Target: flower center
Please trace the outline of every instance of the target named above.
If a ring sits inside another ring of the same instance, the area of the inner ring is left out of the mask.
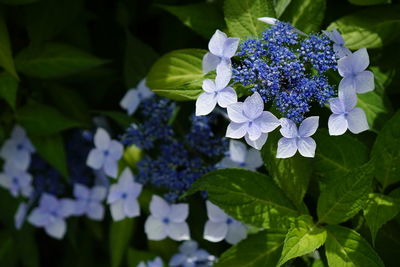
[[[168,217],[164,217],[162,221],[163,221],[164,224],[169,224],[170,222],[169,218]]]

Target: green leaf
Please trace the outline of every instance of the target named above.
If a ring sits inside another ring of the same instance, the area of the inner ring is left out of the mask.
[[[383,128],[378,135],[374,145],[371,153],[371,157],[377,159],[374,161],[375,167],[375,176],[378,181],[382,184],[383,190],[389,185],[394,183],[400,181],[400,111],[398,111],[386,124]]]
[[[132,233],[135,223],[134,219],[126,219],[116,222],[112,222],[110,232],[110,237],[109,248],[111,256],[111,266],[116,267],[120,266],[123,260],[125,254],[128,248]]]
[[[67,129],[81,126],[81,123],[74,120],[70,118],[65,116],[56,109],[50,106],[39,104],[33,103],[25,106],[19,109],[16,114],[18,122],[27,130],[29,134],[42,135],[50,135]]]
[[[17,56],[15,60],[17,70],[28,76],[31,76],[37,78],[48,79],[61,77],[87,70],[101,65],[107,62],[69,45],[52,43],[38,46],[31,46],[21,51]]]
[[[391,0],[348,0],[351,4],[363,6],[377,5],[382,4],[387,4],[391,3]]]
[[[370,48],[377,48],[395,41],[400,35],[400,31],[396,30],[400,27],[400,5],[389,5],[391,6],[374,7],[368,8],[341,18],[330,24],[327,30],[332,30],[336,28],[340,30],[347,46],[351,49]]]
[[[375,267],[384,267],[384,264],[378,255],[368,243],[368,242],[361,237],[362,236],[353,230],[337,225],[331,225],[327,227],[328,234],[325,246],[327,259],[330,267],[358,267],[362,266]]]
[[[0,3],[11,5],[20,5],[29,4],[40,0],[0,0]]]
[[[374,165],[369,162],[361,166],[352,170],[345,175],[329,181],[327,185],[322,190],[318,202],[317,210],[319,222],[334,224],[342,223],[356,215],[363,207],[368,197],[368,193],[371,192],[371,185],[373,177]]]
[[[371,232],[372,240],[374,243],[376,235],[380,228],[387,222],[394,218],[400,211],[400,201],[390,197],[380,194],[371,193],[367,202],[367,204],[363,211],[366,222]]]
[[[284,12],[291,2],[291,0],[274,0],[275,11],[277,19],[278,17],[279,19]]]
[[[267,24],[258,20],[258,18],[263,17],[276,17],[274,6],[272,0],[225,0],[224,5],[224,14],[226,23],[228,27],[229,32],[232,37],[237,37],[241,38],[254,37],[259,36],[268,26]]]
[[[156,52],[149,46],[130,34],[127,30],[126,33],[126,43],[125,50],[124,67],[124,71],[125,85],[129,88],[135,87],[139,81],[146,77],[152,65],[156,60],[158,56]]]
[[[289,260],[312,252],[317,249],[325,243],[326,238],[327,234],[325,229],[318,227],[314,224],[311,216],[305,215],[297,218],[290,228],[287,234],[285,239],[281,257],[279,261],[277,266],[281,266]]]
[[[16,72],[10,44],[9,35],[7,28],[7,26],[5,22],[2,14],[0,12],[0,66],[2,67],[16,78],[18,78],[18,76]]]
[[[324,177],[328,180],[334,180],[344,176],[353,169],[367,162],[369,158],[369,153],[367,147],[356,138],[348,134],[340,136],[330,136],[327,131],[318,131],[314,138],[317,143],[317,148],[314,167],[316,171],[319,175]]]
[[[304,0],[302,1],[292,1],[283,14],[281,19],[284,21],[287,21],[297,28],[307,33],[318,31],[320,30],[320,27],[323,20],[326,7],[326,0]]]
[[[296,207],[299,207],[308,188],[309,183],[313,170],[312,166],[313,160],[296,154],[294,157],[286,159],[280,159],[276,158],[277,142],[278,141],[274,134],[271,134],[268,139],[272,140],[270,144],[263,147],[262,151],[262,155],[266,168],[274,179],[274,180],[278,185],[286,194],[288,198],[292,200]]]
[[[15,108],[17,91],[18,89],[18,81],[15,77],[8,73],[4,72],[0,74],[0,98],[4,99],[14,110]]]
[[[214,266],[217,267],[223,267],[236,266],[247,267],[270,266],[276,266],[280,257],[285,237],[285,232],[274,230],[265,230],[253,235],[251,235],[247,238],[224,252],[219,258],[217,262]]]
[[[40,156],[44,159],[57,170],[61,173],[60,174],[66,178],[68,177],[68,171],[66,155],[63,139],[61,134],[52,134],[54,135],[43,136],[31,135],[29,136],[36,150]]]
[[[206,174],[195,182],[187,194],[192,194],[197,191],[203,190],[208,192],[209,200],[221,208],[231,216],[245,223],[262,228],[277,228],[281,229],[289,225],[289,220],[299,214],[280,188],[278,188],[271,178],[262,174],[241,169],[221,169]]]
[[[199,3],[184,5],[177,6],[159,5],[160,7],[178,18],[183,24],[192,29],[197,33],[207,39],[211,39],[210,38],[217,28],[224,28],[224,20],[222,15],[215,5],[209,3],[203,2],[205,3]]]
[[[183,49],[173,51],[161,57],[152,67],[147,77],[147,85],[156,93],[162,96],[176,100],[195,100],[202,91],[202,82],[205,74],[202,71],[202,59],[206,51],[198,49]]]

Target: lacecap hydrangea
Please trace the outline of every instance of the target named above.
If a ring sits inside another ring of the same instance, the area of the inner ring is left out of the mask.
[[[334,135],[342,135],[348,130],[356,134],[369,129],[365,112],[357,106],[357,94],[368,92],[374,90],[374,77],[371,71],[366,70],[369,64],[369,57],[365,48],[352,53],[345,45],[344,39],[336,29],[331,32],[325,31],[318,33],[305,34],[288,23],[265,17],[258,19],[266,23],[266,28],[261,35],[240,40],[217,30],[209,42],[209,51],[203,58],[203,72],[216,71],[215,81],[208,79],[203,81],[203,92],[196,101],[196,116],[209,115],[217,105],[226,109],[230,122],[227,128],[226,137],[237,139],[244,138],[249,145],[260,150],[266,142],[269,133],[279,128],[282,137],[278,142],[277,158],[286,158],[294,156],[297,151],[304,157],[315,157],[316,143],[312,136],[319,127],[319,111],[329,106],[332,113],[328,120],[329,134]],[[238,100],[237,90],[246,91],[248,96],[242,101]],[[343,77],[339,84],[333,82],[331,76]]]

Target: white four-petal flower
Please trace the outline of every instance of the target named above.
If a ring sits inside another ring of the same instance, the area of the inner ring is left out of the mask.
[[[94,141],[95,147],[90,151],[86,162],[88,166],[96,170],[103,169],[106,174],[111,177],[116,178],[118,173],[118,160],[122,157],[123,151],[123,146],[119,142],[115,140],[111,140],[109,134],[102,128],[98,128],[94,137]]]
[[[161,240],[167,237],[177,241],[186,240],[190,239],[189,227],[186,221],[189,211],[188,204],[168,204],[165,200],[158,196],[153,195],[150,205],[150,209],[151,215],[147,219],[145,223],[145,231],[149,240]]]
[[[218,207],[207,200],[206,202],[207,208],[207,212],[209,220],[206,222],[204,230],[204,239],[213,242],[219,242],[225,239],[229,244],[235,244],[247,237],[247,229],[245,225],[229,216],[222,210]]]
[[[339,84],[339,90],[350,90],[355,91],[358,93],[365,93],[374,90],[374,76],[372,72],[366,70],[369,64],[369,57],[366,49],[363,48],[358,50],[352,54],[344,57],[338,60],[338,72],[343,78]]]
[[[180,253],[173,255],[169,262],[169,266],[174,267],[186,267],[207,266],[211,266],[212,262],[215,261],[215,257],[211,255],[203,249],[199,249],[197,242],[192,240],[189,240],[182,243],[179,247]]]
[[[93,188],[89,188],[84,185],[79,184],[75,184],[73,192],[76,199],[75,202],[75,208],[74,215],[80,216],[85,215],[90,218],[94,220],[102,220],[104,216],[104,208],[101,202],[106,198],[107,192],[107,188],[103,186],[94,186]]]
[[[330,107],[333,114],[329,117],[328,126],[330,135],[341,135],[345,133],[348,128],[352,133],[357,134],[364,131],[369,129],[368,123],[367,121],[365,112],[361,108],[355,107],[357,103],[357,96],[355,92],[350,90],[339,90],[338,97],[336,98],[330,99]]]
[[[300,125],[299,130],[294,122],[288,119],[284,118],[281,119],[281,127],[280,131],[283,136],[278,142],[277,158],[288,158],[294,156],[297,151],[298,150],[301,155],[305,157],[314,157],[315,153],[316,145],[315,141],[311,137],[316,131],[318,127],[319,117],[317,116],[313,116],[305,119]]]
[[[330,32],[328,31],[323,31],[323,32],[330,40],[334,42],[333,47],[333,49],[335,53],[338,58],[341,58],[345,56],[348,56],[352,54],[350,50],[346,47],[344,46],[345,44],[344,40],[340,33],[339,33],[337,29],[334,29],[334,30]]]
[[[196,116],[206,115],[212,112],[217,104],[225,109],[229,104],[237,103],[237,96],[236,92],[232,87],[228,86],[228,84],[231,78],[232,74],[231,70],[225,65],[219,65],[217,68],[217,74],[215,82],[209,79],[203,81],[202,87],[204,91],[198,98],[196,102]]]
[[[120,106],[127,111],[128,114],[131,115],[135,112],[141,102],[145,99],[152,97],[154,94],[146,85],[146,79],[142,79],[137,86],[138,87],[129,90],[120,101]]]
[[[268,137],[268,133],[274,130],[280,125],[280,121],[270,112],[264,110],[264,103],[259,93],[255,92],[252,96],[247,97],[244,102],[239,102],[229,105],[227,109],[228,116],[231,121],[227,129],[226,136],[231,138],[238,139],[245,137],[246,142],[251,146],[257,149],[261,149]]]
[[[120,177],[118,183],[111,185],[110,190],[107,201],[109,205],[110,203],[111,214],[114,221],[118,221],[123,219],[127,217],[132,218],[140,215],[140,207],[137,199],[140,194],[142,190],[142,185],[135,182],[132,172],[129,168],[125,168]]]
[[[260,151],[253,148],[248,149],[246,145],[239,141],[234,140],[230,140],[229,151],[229,155],[227,156],[218,164],[220,168],[242,168],[255,171],[255,170],[263,165],[263,162],[261,156]]]
[[[210,40],[208,46],[210,51],[204,55],[202,63],[203,67],[203,72],[207,73],[217,68],[217,66],[221,64],[225,65],[230,68],[231,63],[231,59],[235,54],[239,44],[239,38],[228,38],[226,34],[216,29],[216,31]]]

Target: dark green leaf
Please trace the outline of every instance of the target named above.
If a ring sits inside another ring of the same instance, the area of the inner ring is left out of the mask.
[[[167,11],[178,18],[183,24],[192,29],[199,34],[205,38],[210,39],[215,30],[224,28],[224,20],[222,14],[217,10],[216,6],[209,3],[203,2],[205,3],[198,3],[185,5],[175,6],[160,5],[160,7]]]
[[[372,5],[387,4],[391,3],[391,0],[347,0],[351,3],[355,5],[366,6]]]
[[[359,212],[363,207],[368,197],[368,193],[372,191],[371,185],[373,177],[374,165],[370,162],[360,167],[353,169],[345,175],[341,176],[329,181],[327,185],[322,189],[321,194],[318,200],[317,212],[318,214],[319,222],[324,222],[332,224],[337,224],[345,221],[351,218]]]
[[[371,157],[377,159],[374,161],[375,165],[375,175],[378,181],[382,184],[383,188],[385,188],[389,185],[394,183],[400,181],[400,112],[397,112],[386,124],[379,134],[376,140],[371,153]]]
[[[276,15],[277,19],[278,17],[279,19],[284,12],[291,2],[291,0],[274,0],[274,3]]]
[[[400,5],[391,5],[389,6],[368,8],[341,18],[332,23],[328,28],[329,31],[335,28],[340,30],[346,43],[346,46],[351,49],[370,48],[377,48],[390,43],[400,36],[400,31],[396,30],[400,27]]]
[[[111,267],[117,267],[121,265],[125,254],[127,252],[132,233],[135,223],[134,219],[125,219],[121,221],[111,223],[109,248],[111,256]]]
[[[378,255],[368,243],[368,242],[361,237],[358,233],[353,230],[337,225],[327,226],[328,234],[326,241],[326,254],[328,261],[329,267],[358,267],[362,266],[375,267],[384,267],[384,264]]]
[[[21,51],[15,59],[17,70],[28,76],[45,79],[56,78],[76,73],[96,67],[107,62],[69,45],[62,44],[48,43],[48,44],[37,46],[31,46]]]
[[[19,109],[16,115],[19,123],[27,130],[29,134],[44,135],[50,135],[61,131],[67,129],[82,126],[82,124],[77,121],[65,116],[56,109],[50,106],[39,104],[29,104]]]
[[[2,3],[10,5],[20,5],[29,4],[40,0],[0,0],[0,3]]]
[[[211,201],[233,217],[245,223],[255,226],[265,228],[280,228],[287,227],[290,219],[299,214],[280,188],[278,188],[271,178],[262,174],[241,169],[222,169],[208,173],[194,183],[188,194],[201,190],[207,191],[209,199]]]
[[[312,216],[304,215],[297,218],[294,223],[292,223],[290,228],[285,238],[282,254],[277,266],[281,266],[289,260],[298,257],[305,255],[312,252],[317,249],[324,244],[327,236],[326,230],[317,226],[313,223]]]
[[[236,266],[247,267],[270,266],[276,266],[280,257],[285,237],[285,233],[277,230],[266,230],[250,236],[244,240],[227,250],[219,257],[218,261],[215,265],[215,267],[225,267]]]
[[[390,197],[381,194],[377,194],[373,193],[374,194],[369,194],[369,198],[363,212],[368,226],[371,232],[372,240],[374,243],[376,235],[380,228],[387,222],[394,218],[400,211],[400,201]]]
[[[229,32],[232,37],[246,38],[249,37],[255,37],[261,34],[268,26],[267,24],[258,20],[258,18],[263,17],[276,17],[274,6],[272,0],[225,0],[224,5],[224,10],[225,20],[228,27]]]
[[[0,66],[2,67],[16,78],[18,78],[18,76],[15,69],[12,53],[7,26],[3,18],[3,16],[0,12]]]
[[[302,1],[292,1],[283,14],[281,20],[291,22],[291,24],[302,31],[307,33],[314,32],[319,30],[324,17],[326,6],[326,0],[304,0]]]
[[[156,93],[162,96],[176,100],[195,100],[202,91],[202,82],[205,74],[202,71],[202,59],[206,51],[198,49],[184,49],[173,51],[161,57],[152,67],[147,77],[147,85]]]
[[[4,99],[13,109],[15,109],[15,105],[18,86],[18,81],[15,77],[8,73],[4,72],[0,74],[0,98]]]

